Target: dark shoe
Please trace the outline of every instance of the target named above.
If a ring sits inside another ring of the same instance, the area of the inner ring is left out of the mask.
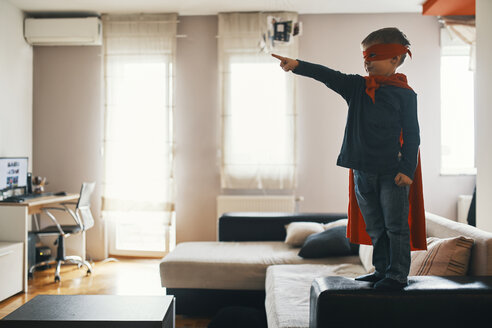
[[[375,283],[385,278],[378,275],[375,273],[371,273],[369,274],[363,275],[355,278],[356,281],[363,281]]]
[[[384,278],[376,283],[374,286],[375,289],[381,290],[394,291],[401,290],[408,285],[406,284],[408,283],[403,283],[393,279],[389,278]]]

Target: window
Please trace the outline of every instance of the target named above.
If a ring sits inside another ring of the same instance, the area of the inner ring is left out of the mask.
[[[111,246],[112,254],[122,251],[147,251],[166,252],[166,213],[162,211],[148,211],[136,203],[163,203],[168,195],[165,187],[166,175],[170,170],[169,150],[166,144],[170,128],[170,118],[167,109],[167,91],[170,85],[167,79],[168,59],[164,56],[158,56],[149,62],[135,62],[134,58],[129,57],[124,60],[120,57],[116,64],[122,75],[117,78],[108,80],[112,85],[112,91],[108,93],[106,143],[105,194],[108,198],[125,200],[134,207],[114,210],[112,214],[117,221],[110,235],[112,240]],[[161,146],[156,148],[156,143]]]
[[[295,131],[296,125],[294,77],[280,69],[278,61],[266,53],[261,52],[259,46],[260,22],[267,22],[267,15],[257,13],[235,14],[219,14],[219,55],[221,59],[222,107],[222,152],[221,179],[222,189],[293,190],[296,182],[296,148]],[[297,47],[297,42],[279,47],[277,52],[294,57]]]
[[[286,113],[288,92],[287,74],[278,68],[278,63],[272,61],[265,55],[265,62],[244,61],[245,57],[241,56],[241,60],[236,60],[232,56],[230,63],[230,78],[228,82],[230,86],[228,95],[230,112],[224,116],[223,121],[226,128],[224,142],[224,162],[227,174],[235,178],[237,182],[242,181],[241,186],[257,186],[261,189],[268,186],[267,180],[276,178],[280,181],[291,176],[294,165],[294,116]]]
[[[452,43],[448,39],[448,43],[444,43],[442,47],[441,64],[441,174],[476,174],[475,164],[474,127],[474,73],[470,69],[470,50],[469,46],[456,40]]]
[[[104,16],[106,101],[105,156],[103,216],[108,223],[109,253],[113,255],[154,256],[161,256],[173,246],[174,211],[173,198],[173,136],[172,127],[173,43],[175,31],[172,27],[177,18],[163,16],[117,16]]]

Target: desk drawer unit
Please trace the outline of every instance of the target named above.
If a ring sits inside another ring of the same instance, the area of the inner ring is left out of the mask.
[[[23,290],[23,243],[0,242],[0,301],[1,301]]]

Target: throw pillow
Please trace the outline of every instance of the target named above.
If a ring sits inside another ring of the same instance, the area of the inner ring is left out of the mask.
[[[308,236],[312,234],[317,233],[324,231],[323,225],[321,223],[313,222],[292,222],[286,226],[286,236],[285,243],[289,245],[294,247],[298,247],[302,246]]]
[[[306,240],[298,254],[300,256],[304,258],[319,258],[333,256],[345,256],[355,254],[358,252],[358,245],[351,244],[346,236],[346,226],[338,226],[328,230],[310,235]]]
[[[339,226],[347,226],[348,222],[348,219],[341,219],[334,221],[324,224],[323,225],[324,229],[326,230]]]
[[[462,236],[457,237],[442,239],[434,237],[427,238],[427,243],[428,247],[427,251],[416,251],[412,253],[412,258],[410,271],[410,275],[426,275],[449,276],[459,276],[466,275],[468,269],[471,250],[474,243],[473,239]]]

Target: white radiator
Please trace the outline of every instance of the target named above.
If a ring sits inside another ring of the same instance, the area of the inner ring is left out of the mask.
[[[221,195],[217,197],[217,217],[219,218],[223,213],[230,212],[279,212],[292,213],[296,212],[296,201],[303,199],[292,195],[280,196],[248,196],[226,195]]]
[[[457,221],[463,223],[467,223],[468,212],[471,204],[472,199],[472,195],[460,195],[458,196],[457,209]]]

